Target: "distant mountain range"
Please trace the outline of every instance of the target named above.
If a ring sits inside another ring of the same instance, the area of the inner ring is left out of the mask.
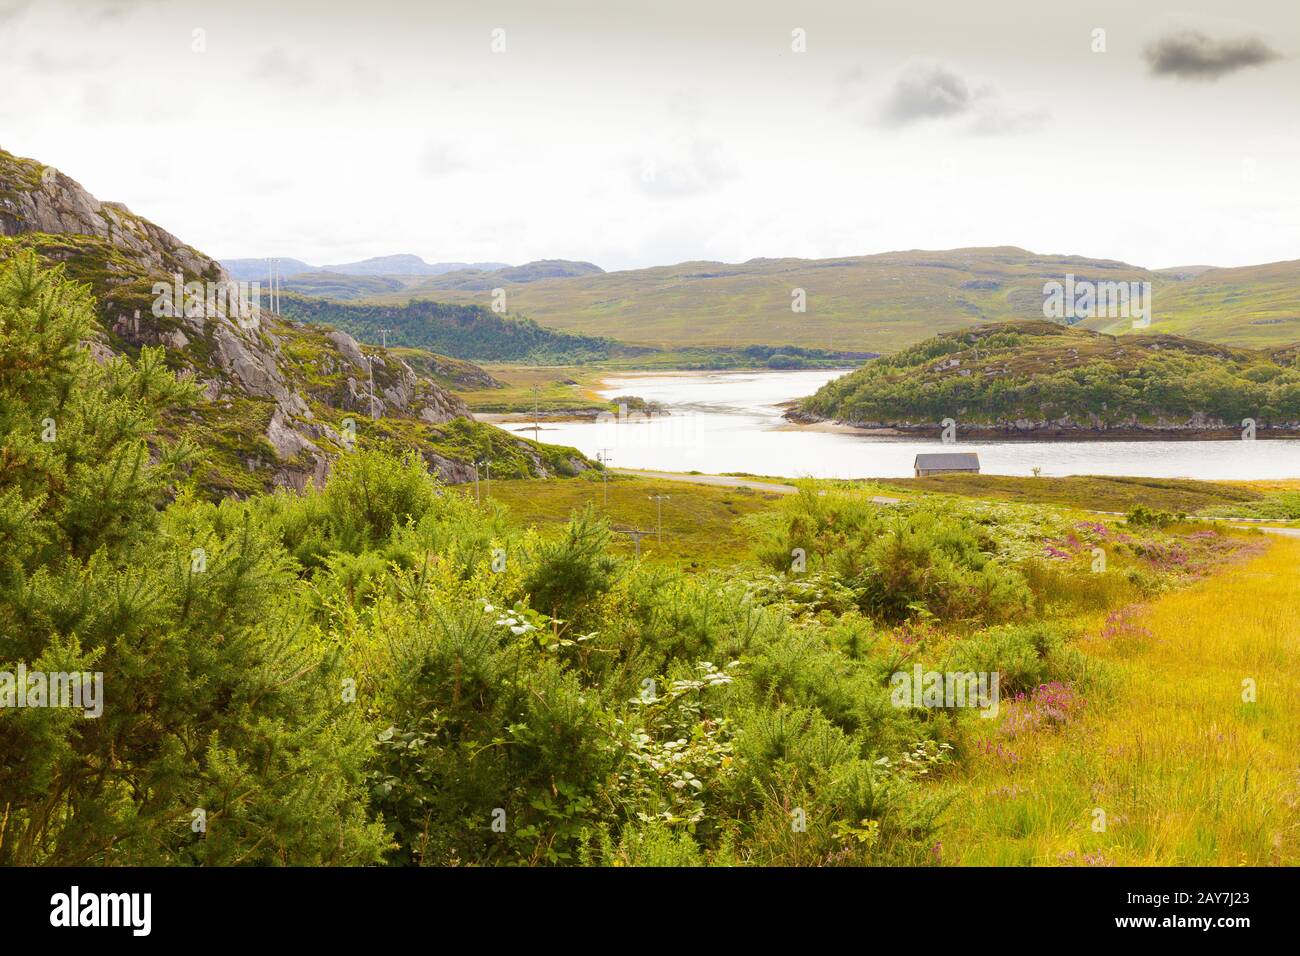
[[[309,272],[321,272],[352,276],[436,276],[464,270],[489,271],[512,268],[508,263],[490,262],[469,263],[459,262],[427,263],[419,256],[411,254],[396,254],[365,259],[360,261],[316,266],[294,258],[279,258],[279,274],[283,279]],[[238,258],[219,261],[234,278],[249,281],[267,278],[269,265],[267,258]]]
[[[544,279],[569,278],[603,274],[603,269],[591,263],[562,260],[540,260],[517,266],[495,262],[464,263],[460,262],[428,263],[413,254],[397,254],[348,263],[314,266],[293,258],[280,258],[279,273],[284,288],[306,295],[341,300],[361,299],[390,294],[426,298],[442,289],[484,292],[510,284],[523,284]],[[221,263],[234,278],[249,281],[267,279],[269,266],[266,258],[223,259]]]

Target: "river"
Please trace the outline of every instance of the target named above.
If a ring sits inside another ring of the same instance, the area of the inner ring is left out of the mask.
[[[544,422],[537,437],[543,442],[573,446],[592,457],[605,449],[613,467],[713,473],[738,472],[785,477],[858,478],[911,476],[916,453],[943,451],[978,452],[983,474],[1030,475],[1036,467],[1043,476],[1114,475],[1212,480],[1300,478],[1300,441],[1280,440],[1086,441],[960,440],[953,446],[931,439],[881,437],[817,426],[795,426],[783,420],[780,403],[808,395],[846,370],[632,373],[607,377],[599,391],[606,399],[630,394],[663,404],[671,413],[646,419],[631,414],[625,421]],[[532,438],[533,428],[514,421],[502,426]]]

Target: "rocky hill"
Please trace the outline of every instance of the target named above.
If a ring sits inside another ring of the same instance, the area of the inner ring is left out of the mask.
[[[204,403],[195,412],[177,415],[168,428],[192,435],[209,456],[199,480],[214,493],[247,493],[275,485],[301,488],[326,476],[333,458],[359,442],[374,441],[417,449],[432,470],[451,482],[471,479],[474,460],[492,459],[494,476],[571,474],[590,465],[577,451],[533,443],[472,419],[465,405],[432,377],[390,350],[360,344],[344,331],[295,323],[258,306],[258,289],[237,283],[217,262],[120,204],[100,202],[64,173],[0,150],[0,259],[27,247],[91,286],[101,306],[99,336],[88,345],[99,359],[115,354],[136,355],[143,346],[164,346],[169,367],[203,385]]]

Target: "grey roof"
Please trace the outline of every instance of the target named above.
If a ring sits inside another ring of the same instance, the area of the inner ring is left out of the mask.
[[[915,455],[914,468],[942,469],[979,468],[979,461],[977,453],[936,453]]]

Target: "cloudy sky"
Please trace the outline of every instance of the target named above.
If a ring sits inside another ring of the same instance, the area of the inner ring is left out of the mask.
[[[432,261],[572,258],[620,269],[699,259],[857,255],[898,249],[998,245],[1121,259],[1149,267],[1194,264],[1232,265],[1300,258],[1300,11],[1295,0],[1047,3],[1041,0],[718,2],[500,2],[281,0],[0,0],[0,147],[56,166],[103,199],[117,199],[215,256],[294,256],[318,264],[410,251]]]

